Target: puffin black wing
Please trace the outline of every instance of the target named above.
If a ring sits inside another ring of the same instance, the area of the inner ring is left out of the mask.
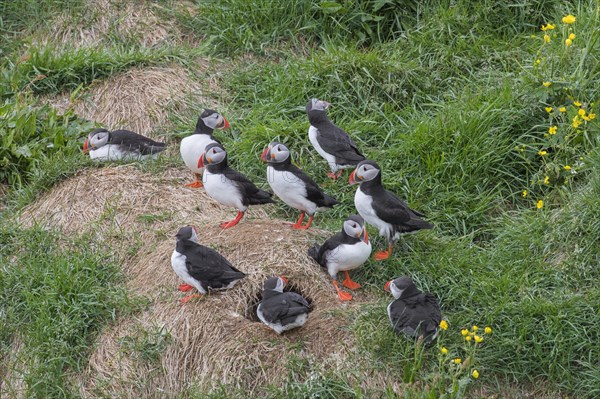
[[[306,188],[307,199],[315,203],[319,207],[332,207],[338,203],[338,201],[332,197],[324,193],[318,185],[302,170],[296,166],[291,163],[288,168],[291,173],[303,182]]]
[[[233,267],[231,263],[219,253],[212,249],[196,243],[187,241],[183,254],[186,256],[186,265],[188,272],[192,277],[201,282],[208,287],[215,288],[221,288],[226,286],[233,281],[238,280],[246,276],[246,274]]]
[[[272,198],[272,193],[262,190],[257,187],[243,174],[229,167],[222,171],[224,175],[233,182],[242,194],[242,200],[245,205],[256,205],[260,204],[275,203]]]
[[[313,259],[321,266],[325,268],[327,267],[327,259],[326,254],[340,245],[348,242],[348,236],[342,232],[339,232],[334,235],[325,241],[321,246],[315,245],[309,249],[308,254]]]
[[[437,332],[439,324],[441,321],[441,314],[437,300],[432,294],[420,294],[404,299],[395,300],[390,306],[390,320],[395,330],[411,336],[417,337],[423,335],[426,339],[430,339]]]
[[[360,152],[354,142],[346,132],[334,124],[332,123],[317,129],[318,133],[316,137],[317,141],[324,151],[335,156],[338,164],[346,165],[345,164],[355,165],[364,160],[365,158]]]
[[[138,151],[142,155],[150,155],[158,153],[162,151],[166,148],[167,144],[155,141],[149,138],[127,130],[117,130],[110,133],[110,143],[122,146],[129,150]]]
[[[293,292],[286,292],[268,299],[262,301],[262,305],[261,309],[264,317],[269,323],[279,322],[284,326],[294,322],[298,315],[308,313],[310,306],[304,298],[298,294]]]
[[[433,224],[419,218],[424,214],[422,214],[414,211],[402,200],[392,193],[384,189],[376,201],[372,201],[372,206],[375,211],[377,216],[382,220],[395,226],[398,231],[403,232],[408,232],[423,229],[428,229],[433,228]]]

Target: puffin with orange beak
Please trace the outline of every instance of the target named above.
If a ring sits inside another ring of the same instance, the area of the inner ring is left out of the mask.
[[[312,222],[316,211],[331,208],[339,202],[323,192],[319,186],[305,173],[291,162],[290,150],[283,144],[276,142],[272,142],[263,152],[260,159],[268,163],[267,170],[267,180],[274,193],[288,205],[301,211],[300,217],[292,227],[296,229],[308,229]],[[302,223],[307,212],[309,219],[305,226]]]
[[[92,130],[85,141],[82,149],[83,153],[89,153],[91,159],[102,161],[133,160],[140,160],[157,157],[159,153],[166,149],[166,143],[157,142],[149,138],[127,130],[116,130],[111,132],[104,128],[99,128]]]
[[[238,214],[234,220],[221,223],[220,227],[224,229],[235,226],[243,217],[245,212],[250,205],[255,205],[273,203],[272,194],[258,188],[245,176],[239,172],[229,167],[227,163],[227,153],[223,147],[217,143],[213,143],[208,145],[198,161],[198,168],[204,168],[204,172],[203,176],[204,186],[208,195],[221,204],[227,206],[238,208]]]
[[[306,299],[297,293],[288,291],[284,293],[284,287],[287,285],[288,281],[284,276],[268,278],[263,285],[262,299],[257,308],[257,316],[262,322],[278,334],[304,325],[307,321],[310,310],[310,306]]]
[[[426,344],[430,344],[437,338],[439,331],[439,326],[442,319],[439,303],[433,294],[421,292],[409,277],[400,277],[385,283],[384,290],[392,293],[395,299],[389,305],[387,309],[389,319],[393,328],[396,332],[412,338],[422,338]]]
[[[184,297],[181,301],[185,304],[191,299],[200,297],[205,294],[210,290],[223,290],[231,288],[242,279],[246,277],[246,274],[233,267],[229,261],[213,249],[200,245],[198,241],[197,229],[193,226],[185,226],[180,229],[176,235],[177,241],[176,247],[172,254],[171,261],[173,269],[178,276],[186,283],[179,286],[179,290],[186,293],[194,288],[198,290],[199,294],[195,294]]]
[[[351,280],[348,271],[359,267],[366,262],[371,254],[371,244],[369,240],[364,220],[361,216],[355,215],[351,215],[344,221],[342,230],[327,240],[320,246],[316,245],[308,250],[308,255],[315,260],[318,264],[326,269],[333,280],[333,284],[340,300],[347,301],[352,299],[352,295],[340,289],[337,280],[337,276],[340,271],[344,272],[345,278],[342,283],[347,288],[352,290],[360,288],[361,285]]]
[[[327,102],[313,98],[307,103],[306,110],[310,124],[309,133],[309,140],[318,153],[326,160],[329,165],[331,170],[328,174],[329,177],[335,180],[342,175],[343,169],[352,168],[365,158],[360,152],[354,142],[346,132],[334,124],[329,118],[326,111],[331,104]]]
[[[198,119],[194,133],[181,141],[180,148],[181,156],[185,164],[195,175],[195,181],[185,185],[186,187],[197,188],[204,186],[201,181],[203,170],[198,167],[198,159],[205,150],[207,145],[213,143],[221,143],[212,136],[215,129],[227,129],[230,127],[229,123],[221,114],[214,110],[210,109],[205,109]]]
[[[354,200],[356,209],[366,222],[379,229],[379,234],[387,239],[389,246],[388,251],[380,251],[375,254],[375,260],[381,260],[386,259],[392,254],[393,246],[402,233],[415,232],[422,229],[432,229],[434,225],[422,219],[425,215],[409,208],[407,204],[391,192],[384,188],[381,181],[381,168],[373,161],[366,160],[359,163],[349,178],[349,184],[359,184]]]

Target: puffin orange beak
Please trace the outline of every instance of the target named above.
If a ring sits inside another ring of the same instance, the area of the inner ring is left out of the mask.
[[[204,168],[204,163],[203,159],[204,159],[205,152],[203,152],[198,161],[198,163],[197,167],[200,168]]]
[[[384,286],[384,290],[388,292],[390,292],[389,285],[390,287],[391,280],[389,281],[387,281]]]
[[[368,233],[366,227],[364,229],[364,236],[363,240],[367,245],[369,241],[369,238]]]
[[[85,142],[84,143],[82,151],[83,153],[87,153],[89,152],[88,145],[88,140],[90,140],[86,138]]]
[[[230,128],[230,125],[228,121],[223,116],[223,127],[222,125],[221,129],[226,129]]]
[[[358,183],[355,178],[356,169],[354,170],[353,170],[349,177],[349,179],[348,181],[350,185],[356,184]]]
[[[288,279],[282,276],[279,276],[279,278],[283,280],[286,285],[288,284]]]
[[[266,162],[267,160],[267,154],[269,149],[267,146],[267,149],[266,147],[262,153],[261,158],[260,156],[261,161]]]

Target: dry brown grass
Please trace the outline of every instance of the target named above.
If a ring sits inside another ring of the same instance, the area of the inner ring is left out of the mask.
[[[122,317],[118,323],[105,329],[98,339],[87,370],[78,380],[83,397],[165,397],[184,391],[192,384],[207,388],[223,383],[241,387],[251,391],[268,383],[276,383],[287,377],[285,354],[290,354],[292,345],[301,356],[327,368],[337,369],[348,356],[353,340],[343,308],[354,307],[370,298],[359,290],[350,306],[340,303],[328,278],[306,255],[307,248],[323,231],[301,232],[290,229],[279,220],[270,220],[260,207],[253,208],[237,227],[223,231],[218,226],[219,222],[233,217],[236,211],[223,208],[207,197],[203,189],[193,190],[181,186],[192,177],[182,169],[155,174],[142,173],[133,166],[114,166],[100,169],[90,169],[54,187],[48,194],[25,209],[19,219],[25,226],[34,223],[62,229],[67,234],[93,232],[94,238],[89,246],[115,250],[124,258],[123,267],[129,278],[127,285],[131,291],[146,296],[150,301],[149,308],[132,318]],[[175,288],[181,283],[171,269],[170,258],[175,242],[173,236],[178,228],[192,223],[200,229],[200,241],[215,248],[249,276],[232,289],[224,293],[211,294],[198,301],[182,305],[177,301],[184,295]],[[250,317],[250,309],[255,303],[264,279],[272,275],[286,275],[294,288],[312,300],[313,308],[307,323],[302,329],[279,336]],[[151,332],[163,327],[171,334],[172,340],[157,363],[141,361],[137,355],[123,350],[121,339],[139,334],[140,328]]]

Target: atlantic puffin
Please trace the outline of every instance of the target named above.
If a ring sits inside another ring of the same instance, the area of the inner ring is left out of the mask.
[[[387,311],[392,327],[396,332],[401,333],[414,338],[422,338],[426,344],[430,344],[437,338],[439,331],[439,326],[442,319],[439,305],[437,300],[433,294],[421,292],[409,277],[399,277],[394,280],[388,281],[384,286],[384,290],[391,292],[395,299],[388,306]]]
[[[399,238],[402,233],[415,232],[422,229],[432,229],[434,225],[422,219],[425,215],[412,209],[403,201],[394,194],[383,187],[381,180],[381,168],[373,161],[366,160],[359,163],[349,178],[349,184],[359,184],[354,200],[356,209],[366,222],[379,229],[379,234],[387,239],[389,246],[388,251],[380,251],[375,254],[375,260],[387,259],[392,253],[394,244]]]
[[[294,292],[282,292],[288,281],[285,277],[271,277],[266,280],[263,285],[262,299],[257,308],[257,316],[262,322],[278,334],[302,326],[306,323],[310,309],[309,303],[300,295]]]
[[[361,285],[351,280],[348,271],[359,267],[366,262],[371,254],[371,246],[363,217],[356,215],[351,215],[344,221],[342,230],[327,240],[320,246],[316,245],[309,249],[308,255],[312,258],[320,265],[326,269],[333,280],[333,284],[338,294],[339,299],[343,301],[347,301],[352,299],[352,295],[346,292],[340,290],[337,281],[338,272],[343,271],[345,278],[342,283],[345,287],[353,290],[361,287]]]
[[[184,186],[188,187],[197,188],[202,187],[202,169],[198,167],[198,159],[205,149],[208,144],[215,143],[221,143],[212,136],[214,129],[228,129],[230,126],[229,122],[217,111],[210,109],[205,109],[198,119],[195,130],[193,134],[184,138],[180,144],[180,152],[185,164],[195,175],[195,181]]]
[[[309,140],[318,153],[328,162],[331,170],[327,175],[334,180],[342,175],[344,169],[351,168],[365,159],[358,149],[355,143],[346,132],[334,124],[328,117],[326,111],[331,104],[327,102],[313,98],[307,103],[306,110],[310,124],[309,133]]]
[[[203,175],[203,180],[206,191],[210,196],[222,205],[234,207],[239,210],[235,219],[231,221],[221,223],[220,227],[224,229],[235,226],[242,218],[249,205],[253,205],[273,203],[272,194],[258,188],[245,176],[239,172],[229,167],[227,163],[227,154],[223,147],[217,143],[210,143],[198,161],[198,168],[205,167]]]
[[[319,186],[305,173],[291,162],[290,150],[283,144],[276,142],[271,142],[263,152],[260,159],[267,162],[267,180],[273,191],[283,202],[292,207],[301,211],[300,217],[292,227],[296,229],[308,229],[312,222],[316,211],[331,208],[339,202],[323,192]],[[306,212],[310,216],[306,225],[302,225]]]
[[[240,280],[247,276],[246,274],[233,267],[229,261],[213,249],[200,245],[197,241],[197,229],[193,226],[185,226],[180,229],[176,235],[177,240],[176,247],[172,254],[171,261],[173,269],[178,276],[186,282],[177,288],[183,292],[187,292],[194,288],[196,288],[200,294],[205,294],[210,290],[223,290],[231,288]],[[190,299],[199,297],[202,295],[196,294],[184,297],[182,303],[187,303]]]
[[[159,153],[166,149],[166,143],[157,142],[151,139],[136,133],[126,130],[120,130],[110,131],[104,128],[98,128],[91,131],[84,143],[83,148],[83,153],[89,153],[91,159],[102,161],[131,160],[140,159],[156,158]]]

